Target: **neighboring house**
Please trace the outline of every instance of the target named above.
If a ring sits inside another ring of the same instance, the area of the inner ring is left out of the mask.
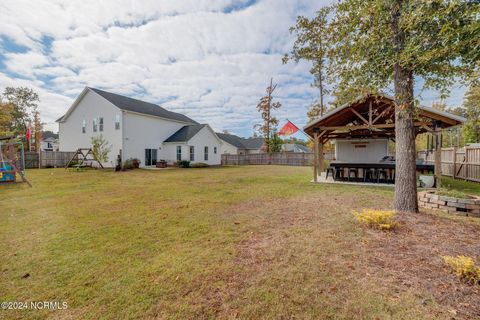
[[[219,152],[222,142],[208,124],[200,124],[185,115],[169,111],[155,104],[135,99],[93,88],[86,87],[65,114],[59,120],[60,151],[75,151],[79,148],[91,148],[91,137],[102,135],[111,147],[108,157],[108,162],[103,165],[113,167],[119,154],[123,161],[135,158],[141,160],[141,166],[155,165],[158,160],[165,160],[170,163],[180,160],[190,160],[194,162],[202,162],[211,165],[217,165],[221,163]]]
[[[239,137],[231,134],[217,133],[217,136],[223,141],[222,145],[221,154],[244,154],[261,153],[264,142],[264,138],[247,138],[249,139]]]
[[[306,146],[299,144],[283,144],[282,147],[282,151],[287,152],[308,153],[311,153],[312,151]]]
[[[59,151],[59,139],[57,138],[52,137],[48,137],[43,139],[42,139],[40,143],[40,150],[43,151]]]

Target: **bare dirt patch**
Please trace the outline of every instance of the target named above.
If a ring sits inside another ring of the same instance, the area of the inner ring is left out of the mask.
[[[368,258],[370,272],[381,273],[381,281],[386,285],[394,285],[404,289],[414,289],[420,293],[425,304],[432,296],[437,303],[447,308],[452,317],[456,319],[471,319],[480,317],[480,286],[467,284],[460,281],[444,263],[442,257],[446,255],[452,256],[463,255],[472,257],[478,261],[480,254],[480,242],[478,236],[480,232],[480,226],[430,214],[424,212],[419,214],[402,214],[399,218],[402,226],[393,233],[368,230],[369,240],[367,245],[369,253]]]

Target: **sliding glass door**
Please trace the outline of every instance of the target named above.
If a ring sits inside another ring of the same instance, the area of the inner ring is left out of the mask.
[[[147,166],[156,165],[157,159],[157,150],[155,149],[145,149],[145,165]]]

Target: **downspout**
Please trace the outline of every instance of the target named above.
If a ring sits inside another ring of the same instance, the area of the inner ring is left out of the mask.
[[[121,139],[122,143],[121,145],[122,149],[121,154],[121,163],[120,165],[122,170],[124,169],[123,165],[125,161],[126,150],[125,133],[125,120],[124,120],[126,112],[123,110],[121,110],[122,114],[121,125]]]

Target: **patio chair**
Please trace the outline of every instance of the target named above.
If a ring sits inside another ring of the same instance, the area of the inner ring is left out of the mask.
[[[335,168],[333,167],[328,167],[326,171],[326,176],[325,180],[327,180],[330,172],[331,175],[332,177],[332,180],[335,180]]]

